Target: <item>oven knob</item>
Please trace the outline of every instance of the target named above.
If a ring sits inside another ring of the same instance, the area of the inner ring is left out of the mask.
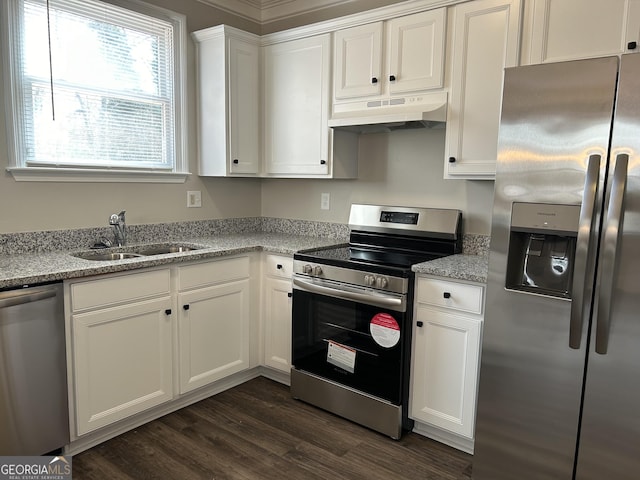
[[[387,287],[388,286],[388,282],[387,278],[383,277],[376,277],[376,284],[377,288],[383,289]]]
[[[318,276],[319,276],[322,274],[322,270],[321,266],[317,265],[313,267],[313,275]]]
[[[366,274],[364,278],[364,282],[366,286],[374,286],[375,284],[375,277],[372,275],[370,275]]]
[[[303,273],[305,274],[309,274],[309,276],[312,272],[312,266],[308,264],[307,264],[303,266]]]

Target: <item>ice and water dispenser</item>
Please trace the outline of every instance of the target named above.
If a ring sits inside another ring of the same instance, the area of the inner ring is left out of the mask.
[[[512,211],[505,287],[508,289],[570,299],[580,209],[580,205],[528,203],[517,203],[512,204]]]

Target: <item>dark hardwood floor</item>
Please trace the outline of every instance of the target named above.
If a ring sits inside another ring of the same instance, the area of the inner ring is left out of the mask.
[[[413,433],[405,434],[399,442],[291,398],[288,387],[261,377],[168,415],[113,439],[73,457],[73,480],[163,479],[252,480],[261,479],[339,480],[343,479],[390,480],[418,479],[423,480],[469,480],[471,476],[471,456]]]

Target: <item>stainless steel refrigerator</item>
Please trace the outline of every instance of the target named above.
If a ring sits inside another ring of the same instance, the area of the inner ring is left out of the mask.
[[[634,479],[640,477],[640,53],[631,55],[511,68],[505,71],[502,112],[496,177],[473,470],[474,480],[577,479],[581,480]]]

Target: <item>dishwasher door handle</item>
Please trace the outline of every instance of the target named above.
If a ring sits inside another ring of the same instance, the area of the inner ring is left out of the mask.
[[[54,297],[57,295],[57,290],[53,287],[42,287],[44,288],[34,290],[33,288],[25,289],[24,291],[16,290],[0,293],[0,308],[4,308],[14,306],[21,305],[38,301]]]

